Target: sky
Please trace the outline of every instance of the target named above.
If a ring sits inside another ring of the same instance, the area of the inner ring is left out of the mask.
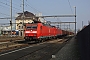
[[[74,6],[76,6],[76,15],[77,15],[76,19],[77,25],[77,29],[81,29],[82,27],[82,23],[83,21],[83,26],[86,25],[88,25],[88,21],[90,21],[90,6],[89,8],[90,4],[90,0],[24,0],[24,11],[28,11],[33,13],[35,14],[42,13],[43,16],[54,15],[65,15],[74,14],[75,10]],[[10,17],[10,0],[0,0],[0,18],[3,17]],[[12,0],[12,5],[13,7],[12,12],[13,16],[17,16],[17,12],[18,13],[22,12],[22,0]],[[53,21],[56,22],[65,22],[63,21],[70,22],[74,22],[74,20],[75,22],[74,17],[67,17],[69,18],[65,17],[61,17],[55,18],[56,17],[52,18],[45,18],[45,20],[53,22]],[[0,24],[3,23],[9,23],[10,20],[8,19],[0,19]],[[71,29],[74,29],[74,24],[71,24]],[[15,22],[15,19],[13,19],[13,22]]]

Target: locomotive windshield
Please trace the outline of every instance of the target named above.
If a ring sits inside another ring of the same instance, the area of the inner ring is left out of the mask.
[[[27,26],[27,29],[37,29],[37,26]]]

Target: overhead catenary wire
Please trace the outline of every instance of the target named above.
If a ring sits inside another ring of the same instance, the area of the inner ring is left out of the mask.
[[[10,7],[10,5],[0,1],[0,3]],[[23,11],[22,10],[15,7],[11,7],[13,8],[17,10]]]
[[[7,9],[5,10],[9,11],[8,8],[9,10],[11,6],[9,6],[11,5],[6,2],[4,2],[0,1],[0,7],[2,7],[2,9]],[[21,10],[20,11],[22,10],[20,8],[12,7],[15,14],[16,12],[17,14],[17,10]],[[8,14],[4,12],[5,13],[0,12],[0,15],[4,16],[2,15],[9,16],[10,16],[9,12]],[[9,0],[8,2],[10,3]]]
[[[18,4],[12,2],[12,4],[16,6],[16,5],[19,6]],[[6,1],[10,3],[10,1],[6,0]],[[21,7],[21,6],[20,5],[20,7]]]
[[[5,14],[0,12],[0,14],[8,16],[9,16],[11,15]]]
[[[73,13],[71,6],[70,1],[68,0],[69,5],[72,13]]]
[[[2,5],[0,6],[4,7],[9,6],[7,8],[11,7],[10,6],[10,4],[3,2],[0,1],[0,2]],[[35,10],[35,11],[40,12],[40,11],[35,8],[31,6],[27,3],[25,1],[25,6],[28,6]],[[14,12],[16,13],[18,12],[15,10],[18,10],[22,11],[22,10],[15,7],[12,7]],[[5,15],[5,13],[0,13],[4,15]],[[18,4],[12,3],[13,4],[17,5]],[[10,1],[5,1],[8,2],[10,3]],[[6,6],[3,6],[4,5]],[[20,5],[20,7],[21,7],[21,6]],[[6,14],[6,15],[7,15],[8,14]],[[10,16],[10,15],[9,14],[9,16]],[[15,12],[15,11],[16,11],[16,12]]]
[[[0,15],[11,16],[8,14],[4,13],[0,12]],[[6,6],[0,5],[1,7],[5,7]]]
[[[31,7],[33,9],[37,12],[41,13],[42,12],[37,9],[31,6],[31,4],[27,2],[27,0],[25,2],[25,6]]]
[[[0,10],[0,15],[10,16],[10,14],[4,12],[3,14]],[[0,5],[2,8],[3,9],[7,10],[8,12],[10,8],[8,7],[7,7]],[[16,14],[18,12],[14,10],[13,10]]]

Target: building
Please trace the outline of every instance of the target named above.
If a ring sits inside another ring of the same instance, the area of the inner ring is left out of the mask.
[[[0,34],[5,35],[11,35],[11,26],[10,25],[8,26],[1,26],[0,29]],[[15,30],[14,26],[12,26],[12,35],[16,35],[14,32]]]
[[[33,13],[26,11],[25,10],[24,15],[23,17],[23,13],[18,13],[18,15],[15,20],[16,22],[16,30],[20,31],[19,32],[19,36],[23,36],[25,24],[28,23],[34,23],[34,22],[39,20],[38,17],[36,17]]]

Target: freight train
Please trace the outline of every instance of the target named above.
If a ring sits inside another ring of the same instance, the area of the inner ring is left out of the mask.
[[[68,34],[69,34],[69,33],[68,31],[62,30],[54,26],[48,25],[50,24],[37,23],[33,23],[31,24],[29,23],[25,25],[25,30],[24,35],[25,33],[24,37],[25,36],[24,38],[27,42],[27,40],[32,41],[32,40],[37,41],[42,41],[47,39],[58,38],[62,36],[64,36]],[[74,33],[70,33],[70,35],[71,34],[72,34]]]

